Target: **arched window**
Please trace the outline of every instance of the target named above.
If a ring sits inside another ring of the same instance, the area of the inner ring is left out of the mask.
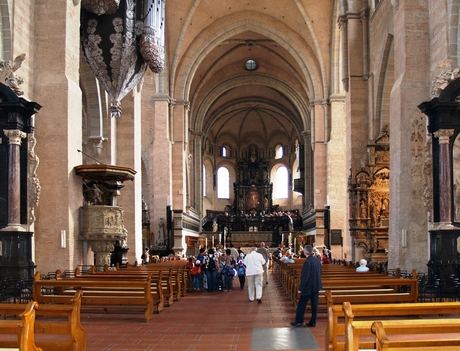
[[[225,167],[220,167],[217,171],[217,197],[223,199],[229,199],[229,193],[230,179],[229,170]]]
[[[202,173],[203,172],[202,176],[203,188],[203,195],[204,197],[207,196],[207,186],[206,182],[207,182],[206,170],[206,166],[204,165],[203,164],[203,169]]]
[[[228,148],[227,146],[223,146],[221,150],[221,156],[224,157],[228,157]]]
[[[274,188],[274,197],[279,199],[288,198],[288,180],[289,182],[288,175],[288,171],[286,167],[284,166],[280,166],[276,171],[275,177]]]
[[[283,157],[284,155],[284,149],[282,145],[277,145],[275,148],[275,159],[279,159]]]

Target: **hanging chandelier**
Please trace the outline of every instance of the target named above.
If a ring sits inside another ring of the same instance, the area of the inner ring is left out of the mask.
[[[164,68],[164,30],[165,4],[164,0],[87,0],[82,2],[81,23],[81,38],[84,56],[91,70],[111,99],[111,116],[115,118],[121,117],[121,101],[142,79],[148,66],[155,73],[160,73]]]

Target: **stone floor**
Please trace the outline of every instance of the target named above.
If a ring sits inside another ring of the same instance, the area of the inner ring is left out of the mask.
[[[264,288],[262,303],[249,302],[247,289],[236,289],[230,292],[193,292],[164,310],[147,323],[143,322],[141,313],[106,313],[82,311],[82,323],[87,331],[88,351],[104,350],[119,351],[135,350],[182,351],[198,351],[281,350],[324,350],[324,337],[326,326],[326,313],[320,313],[316,328],[294,328],[289,325],[294,319],[295,310],[273,278]]]

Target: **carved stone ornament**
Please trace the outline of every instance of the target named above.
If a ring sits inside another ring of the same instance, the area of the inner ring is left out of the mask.
[[[460,77],[460,67],[455,68],[457,69],[452,70],[452,60],[446,59],[441,65],[437,66],[443,70],[443,72],[432,80],[432,84],[431,97],[438,97],[441,93],[447,86],[450,82]]]
[[[82,11],[81,28],[81,33],[83,52],[89,67],[104,89],[112,99],[112,104],[110,108],[112,117],[121,117],[121,101],[142,79],[148,66],[138,51],[140,36],[143,32],[142,11],[142,6],[136,7],[135,0],[125,0],[120,5],[117,11],[110,15],[99,16],[84,10]]]
[[[97,241],[106,240],[113,243],[117,240],[125,240],[127,236],[123,222],[123,210],[121,207],[113,206],[95,206],[85,205],[81,208],[82,214],[82,220],[81,239],[86,240],[99,240]]]
[[[160,45],[157,44],[158,39],[154,35],[150,34],[144,34],[141,36],[140,47],[140,51],[142,56],[147,63],[152,72],[159,73],[163,71],[165,63],[164,48]]]
[[[25,54],[21,54],[15,58],[13,62],[9,61],[0,61],[0,81],[9,87],[19,96],[24,95],[24,93],[19,86],[24,82],[22,78],[14,74],[15,70],[16,71],[21,67],[22,63],[25,59]]]
[[[28,182],[29,204],[28,203],[29,211],[29,224],[32,224],[35,220],[34,210],[38,205],[41,191],[41,187],[39,179],[37,175],[37,170],[39,163],[39,159],[34,150],[36,143],[36,139],[33,134],[29,134],[28,142],[29,146],[28,159],[28,177],[29,181]]]
[[[117,11],[117,10],[119,6],[120,0],[81,0],[82,6],[88,11],[93,13],[97,15],[112,14]]]

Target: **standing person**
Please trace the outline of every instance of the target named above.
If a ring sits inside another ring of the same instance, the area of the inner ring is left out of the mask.
[[[227,261],[225,266],[223,270],[222,269],[222,274],[224,281],[224,291],[230,292],[233,288],[233,279],[235,275],[235,270],[229,261]]]
[[[239,254],[238,250],[232,245],[234,244],[230,244],[230,249],[231,253],[230,254],[233,260],[235,265],[236,265],[240,257]]]
[[[268,249],[265,247],[265,243],[263,242],[260,243],[260,248],[257,249],[257,252],[261,254],[263,257],[265,261],[265,263],[263,266],[263,280],[265,284],[268,284],[268,268],[270,256]]]
[[[203,279],[200,260],[196,260],[192,269],[191,270],[191,274],[193,281],[193,289],[196,291],[202,291],[203,289]]]
[[[150,256],[149,249],[147,246],[144,250],[144,253],[141,255],[142,265],[146,265],[149,264],[149,260]]]
[[[205,262],[204,264],[206,277],[207,287],[207,291],[209,292],[213,292],[217,290],[218,288],[217,282],[217,278],[219,267],[218,263],[215,257],[214,256],[214,249],[209,249],[208,254],[205,258]]]
[[[251,247],[251,251],[244,259],[244,264],[246,267],[246,275],[248,282],[248,287],[249,299],[252,303],[254,300],[254,294],[259,304],[262,302],[262,294],[263,271],[263,266],[266,262],[264,258],[261,254],[257,252],[255,247]]]
[[[240,284],[241,289],[244,289],[246,269],[242,260],[241,259],[238,263],[237,274],[238,272],[238,277]]]
[[[202,263],[204,262],[204,259],[205,249],[206,248],[202,247],[199,249],[199,253],[196,258],[198,260]]]
[[[297,307],[295,321],[290,324],[296,327],[301,327],[304,321],[304,317],[308,301],[311,300],[311,305],[312,315],[310,321],[305,325],[309,327],[315,327],[316,323],[318,307],[319,292],[322,288],[321,278],[322,270],[321,261],[313,255],[313,250],[310,245],[306,245],[303,249],[306,259],[302,268],[300,286],[299,284],[298,292],[300,296]]]

